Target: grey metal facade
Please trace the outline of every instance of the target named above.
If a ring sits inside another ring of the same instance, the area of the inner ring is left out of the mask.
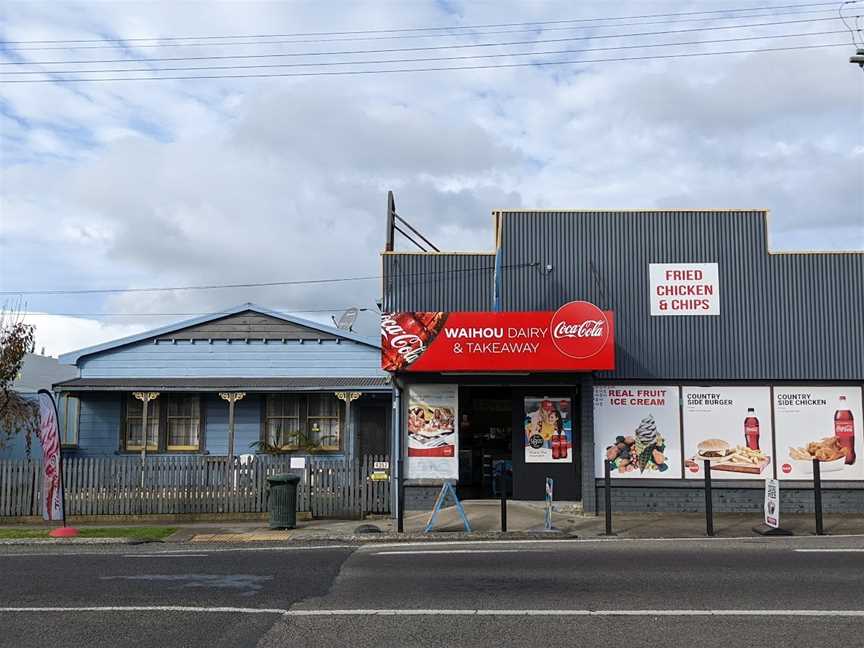
[[[616,371],[594,374],[598,379],[729,380],[863,380],[864,367],[864,253],[769,254],[767,236],[767,214],[764,210],[734,211],[508,211],[499,212],[502,311],[551,310],[571,300],[583,299],[615,312]],[[384,310],[491,310],[495,255],[403,254],[384,253]],[[718,316],[651,317],[648,266],[654,263],[718,263],[721,308]]]

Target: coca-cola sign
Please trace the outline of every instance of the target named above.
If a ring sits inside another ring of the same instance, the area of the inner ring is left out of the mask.
[[[601,351],[606,344],[610,328],[605,314],[596,305],[583,301],[574,301],[563,306],[556,311],[551,320],[552,340],[556,348],[563,354],[571,358],[580,359],[592,357]]]
[[[382,343],[382,368],[392,372],[551,371],[614,370],[614,332],[612,311],[603,311],[588,302],[577,301],[562,306],[558,311],[499,312],[406,312],[383,314],[381,327]]]

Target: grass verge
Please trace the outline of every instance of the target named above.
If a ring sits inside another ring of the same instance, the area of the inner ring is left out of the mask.
[[[173,527],[84,527],[79,529],[79,538],[129,538],[151,540],[161,540],[173,534],[177,529]],[[0,539],[19,539],[48,538],[51,528],[0,528]]]

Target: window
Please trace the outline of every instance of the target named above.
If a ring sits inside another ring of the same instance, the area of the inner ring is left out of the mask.
[[[59,416],[59,427],[61,446],[77,446],[78,442],[79,415],[80,409],[80,402],[78,397],[66,394],[59,394],[57,404]]]
[[[340,402],[335,396],[322,394],[310,396],[308,402],[307,432],[310,442],[322,450],[339,450],[340,444],[340,423],[339,410]]]
[[[301,434],[301,407],[304,403],[302,397],[289,395],[273,395],[266,398],[266,420],[265,427],[267,444],[283,450],[294,450],[303,448],[305,444]]]
[[[167,415],[166,419],[167,435],[167,447],[168,451],[189,450],[198,450],[199,446],[200,426],[200,400],[198,395],[169,395],[167,399]]]
[[[196,452],[201,450],[203,424],[202,401],[198,394],[181,394],[163,393],[148,403],[147,429],[147,452]],[[122,432],[123,443],[125,451],[141,451],[143,443],[142,430],[143,403],[128,393],[126,400],[125,419]]]
[[[124,436],[126,450],[141,450],[144,442],[142,430],[143,418],[143,403],[130,394],[127,397]],[[148,405],[147,428],[147,451],[158,451],[159,433],[159,398],[150,401]]]
[[[277,449],[285,451],[297,450],[304,451],[337,451],[341,449],[341,403],[333,394],[315,394],[307,396],[292,394],[267,395],[265,408],[264,433],[266,442]]]

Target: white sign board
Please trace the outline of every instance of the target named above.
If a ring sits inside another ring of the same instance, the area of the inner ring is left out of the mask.
[[[296,457],[292,456],[290,459],[290,469],[305,469],[305,464],[306,460],[305,457]]]
[[[774,388],[774,415],[777,432],[778,478],[811,480],[813,476],[813,459],[820,461],[820,473],[823,480],[864,480],[864,433],[861,389],[856,386],[783,386]]]
[[[458,385],[413,385],[408,388],[407,437],[407,459],[406,476],[411,479],[425,478],[438,479],[458,479]]]
[[[693,263],[661,264],[652,262],[649,267],[651,298],[651,316],[690,315],[720,315],[719,281],[718,264],[714,263],[697,264]]]
[[[682,478],[681,455],[679,390],[677,386],[626,385],[598,386],[594,388],[595,472],[596,477],[604,477],[604,461],[611,461],[610,471],[612,478]]]
[[[765,479],[764,521],[766,525],[773,528],[779,528],[779,483],[777,479]]]
[[[771,392],[768,386],[741,387],[731,386],[686,387],[682,388],[683,410],[683,442],[685,454],[685,478],[704,479],[704,461],[708,459],[714,479],[750,479],[759,480],[774,476],[773,435],[771,416]]]

